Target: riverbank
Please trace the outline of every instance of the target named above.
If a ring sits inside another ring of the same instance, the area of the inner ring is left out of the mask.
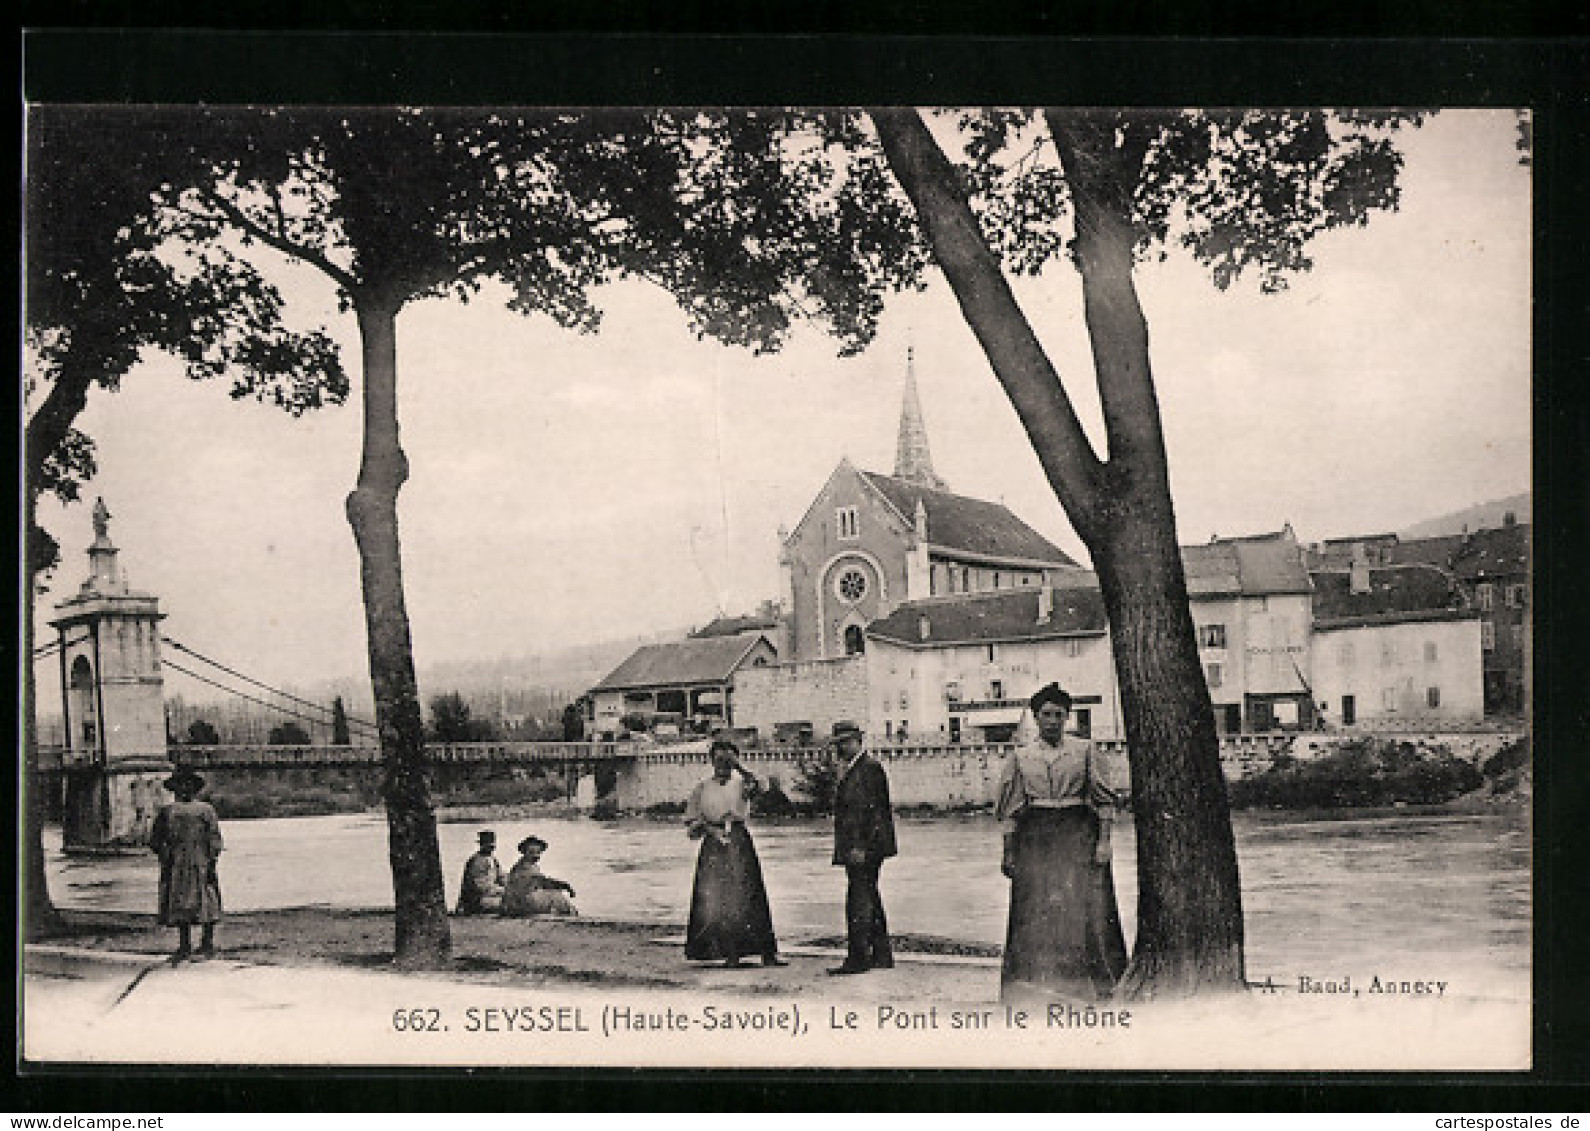
[[[754,963],[734,970],[686,961],[683,955],[683,925],[584,918],[471,916],[451,918],[452,958],[428,975],[464,982],[537,987],[570,984],[624,988],[719,989],[758,994],[784,994],[826,976],[825,969],[843,959],[843,939],[831,936],[782,942],[788,967],[764,967]],[[228,915],[218,929],[218,959],[276,966],[376,970],[393,966],[393,912],[386,908],[296,907]],[[979,1000],[997,996],[999,951],[996,947],[921,935],[895,935],[899,971],[875,971],[867,980],[874,987],[900,993],[911,970],[934,969],[932,998]],[[159,963],[174,949],[176,931],[158,926],[150,913],[65,911],[67,931],[42,943],[84,950],[134,955]]]

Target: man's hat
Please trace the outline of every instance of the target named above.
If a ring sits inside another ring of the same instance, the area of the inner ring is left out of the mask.
[[[495,843],[497,838],[495,832],[490,830],[482,830],[477,835],[478,841],[482,843]]]
[[[1064,711],[1069,712],[1072,706],[1072,697],[1056,683],[1051,682],[1038,690],[1030,698],[1030,708],[1035,714],[1047,703],[1053,702],[1060,706]]]
[[[847,737],[862,738],[864,733],[861,727],[849,720],[842,720],[833,724],[832,731],[832,740],[836,742]]]
[[[522,840],[518,845],[518,850],[521,854],[526,852],[533,847],[544,851],[548,846],[548,842],[537,836],[531,835]]]
[[[195,792],[201,790],[205,783],[205,779],[195,771],[187,767],[179,767],[163,783],[166,789],[176,792],[184,788],[190,788]]]

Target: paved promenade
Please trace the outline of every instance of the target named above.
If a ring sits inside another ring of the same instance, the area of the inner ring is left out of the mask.
[[[840,955],[826,946],[791,948],[787,967],[728,970],[686,963],[678,935],[653,925],[576,921],[455,920],[455,959],[443,972],[401,973],[390,967],[390,914],[296,910],[230,918],[222,927],[220,958],[171,966],[164,955],[171,934],[139,915],[80,918],[73,939],[27,947],[22,1029],[29,1060],[134,1064],[442,1066],[621,1066],[1331,1069],[1527,1068],[1529,1061],[1529,1003],[1468,992],[1383,995],[1302,995],[1294,984],[1232,1002],[1103,1006],[1091,1011],[1035,1005],[1018,1012],[998,1004],[998,963],[987,956],[901,953],[897,968],[839,980],[825,975]]]

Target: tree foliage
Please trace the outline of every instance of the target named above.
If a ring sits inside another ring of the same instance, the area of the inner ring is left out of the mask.
[[[181,116],[125,108],[40,106],[30,108],[28,122],[25,293],[27,361],[23,386],[30,408],[26,439],[28,489],[34,497],[48,492],[70,503],[95,469],[93,441],[73,426],[93,385],[112,390],[151,349],[177,357],[192,380],[229,379],[231,396],[273,402],[294,415],[345,399],[349,387],[329,338],[320,331],[295,332],[283,322],[283,296],[256,271],[234,269],[201,256],[175,257],[164,254],[165,230],[157,220],[154,195],[193,166]],[[54,545],[47,533],[35,527],[31,564],[45,570],[54,563]]]
[[[1307,245],[1324,231],[1366,225],[1374,211],[1396,209],[1403,158],[1395,143],[1397,131],[1424,120],[1417,111],[1312,110],[1148,111],[969,111],[956,114],[963,139],[963,180],[987,238],[1012,274],[1034,275],[1075,252],[1072,189],[1052,137],[1054,119],[1084,120],[1107,141],[1096,172],[1115,183],[1138,259],[1163,259],[1171,249],[1181,249],[1209,270],[1212,283],[1223,291],[1247,275],[1267,294],[1286,289],[1291,276],[1314,267]]]
[[[338,746],[346,746],[351,745],[351,736],[346,708],[341,695],[335,697],[332,708],[332,744]]]
[[[1231,788],[1232,805],[1237,808],[1330,809],[1372,806],[1441,804],[1479,788],[1489,775],[1468,761],[1455,757],[1448,749],[1416,750],[1411,743],[1363,738],[1311,761],[1281,760],[1263,772],[1235,781]]]
[[[288,721],[272,727],[267,739],[267,745],[278,746],[307,746],[311,744],[311,737],[304,727],[295,721]]]
[[[220,744],[220,738],[215,726],[203,718],[192,721],[187,729],[185,741],[188,746],[214,746]]]
[[[492,720],[474,717],[468,704],[459,692],[450,692],[433,697],[430,702],[431,720],[429,735],[432,740],[441,743],[457,743],[495,741],[500,737]]]

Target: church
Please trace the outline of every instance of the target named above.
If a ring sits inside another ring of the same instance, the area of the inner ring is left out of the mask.
[[[870,629],[910,602],[1025,592],[1035,599],[1065,577],[1089,576],[1071,558],[1001,504],[953,493],[934,471],[915,380],[913,355],[908,351],[894,473],[866,472],[843,457],[792,531],[780,529],[783,616],[770,623],[752,618],[696,633],[691,639],[641,648],[591,690],[588,722],[596,735],[620,734],[626,715],[674,719],[691,731],[726,724],[770,739],[823,733],[839,718],[875,724],[876,733],[902,736],[910,730],[907,719],[874,709],[867,653]],[[712,664],[701,663],[710,648]]]
[[[862,470],[843,458],[792,531],[780,531],[784,600],[790,619],[786,663],[830,659],[864,652],[868,626],[906,602],[932,597],[1042,587],[1078,564],[1003,505],[952,493],[934,471],[915,381],[913,360],[909,352],[895,466],[891,475]]]

